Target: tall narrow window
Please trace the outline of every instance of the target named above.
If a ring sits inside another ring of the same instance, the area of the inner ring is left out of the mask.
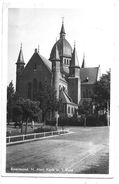
[[[88,89],[86,89],[86,96],[88,99]]]
[[[28,84],[28,92],[27,96],[30,100],[31,99],[31,95],[32,85],[30,81]]]
[[[37,80],[35,79],[33,79],[33,100],[36,100],[37,98]]]
[[[91,91],[89,91],[89,96],[91,99]]]
[[[66,64],[66,59],[64,59],[64,64]]]
[[[83,91],[83,98],[87,97],[85,95],[85,91]]]
[[[73,106],[72,109],[72,115],[74,111],[73,110]]]
[[[66,104],[64,104],[64,113],[67,113]]]
[[[33,70],[34,69],[35,72],[37,68],[36,64],[35,63]]]
[[[65,87],[63,85],[63,91],[65,91]]]
[[[70,107],[68,107],[68,113],[70,113]]]

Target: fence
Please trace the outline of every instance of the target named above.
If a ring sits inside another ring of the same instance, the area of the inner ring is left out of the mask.
[[[46,132],[38,133],[26,134],[14,136],[10,136],[6,137],[6,143],[7,145],[19,143],[26,142],[32,140],[36,140],[42,138],[44,138],[50,136],[54,136],[66,133],[68,133],[68,130],[61,130],[57,131]]]

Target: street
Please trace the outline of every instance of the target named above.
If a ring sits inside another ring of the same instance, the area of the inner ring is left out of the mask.
[[[60,173],[95,174],[109,174],[109,127],[85,127],[87,128],[79,127],[70,127],[71,134],[62,135],[55,137],[50,138],[43,140],[35,141],[27,143],[10,146],[7,147],[7,155],[6,172],[15,173]]]

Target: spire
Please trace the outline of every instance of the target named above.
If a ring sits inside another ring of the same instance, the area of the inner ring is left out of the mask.
[[[60,33],[60,38],[65,38],[66,32],[65,34],[64,23],[64,17],[62,17],[62,25]]]
[[[17,63],[24,63],[24,61],[22,49],[22,44],[21,42],[20,50],[18,58]]]
[[[52,60],[59,61],[60,60],[58,48],[57,47],[57,42],[55,45],[55,49],[54,53],[53,58]]]
[[[39,52],[39,48],[40,48],[38,43],[38,54]]]
[[[72,66],[78,66],[79,68],[79,63],[77,54],[76,49],[76,43],[74,41],[74,49],[72,54],[71,65]]]
[[[87,67],[85,65],[85,53],[83,57],[82,68],[83,68]]]
[[[74,49],[76,47],[76,43],[74,39]]]

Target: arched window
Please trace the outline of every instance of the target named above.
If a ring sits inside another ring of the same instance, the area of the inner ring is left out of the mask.
[[[74,111],[73,107],[72,106],[72,115]]]
[[[59,85],[59,90],[61,90],[61,85]]]
[[[28,84],[27,90],[28,89],[27,97],[30,99],[31,99],[31,97],[32,85],[30,81]]]
[[[69,64],[69,60],[67,58],[67,66]]]
[[[35,63],[34,66],[34,71],[36,71],[37,67]]]
[[[89,96],[91,99],[91,91],[89,91]]]
[[[37,80],[35,79],[33,79],[33,100],[36,100],[37,98]]]
[[[64,59],[64,64],[66,64],[66,59]]]
[[[87,97],[85,95],[85,91],[83,91],[83,98]]]
[[[62,90],[63,88],[63,91],[65,91],[65,87],[63,86]]]
[[[66,104],[64,104],[64,113],[67,113]]]
[[[42,89],[42,84],[43,83],[39,82],[39,87],[38,91],[40,92]]]
[[[86,89],[86,96],[88,99],[88,89]]]

